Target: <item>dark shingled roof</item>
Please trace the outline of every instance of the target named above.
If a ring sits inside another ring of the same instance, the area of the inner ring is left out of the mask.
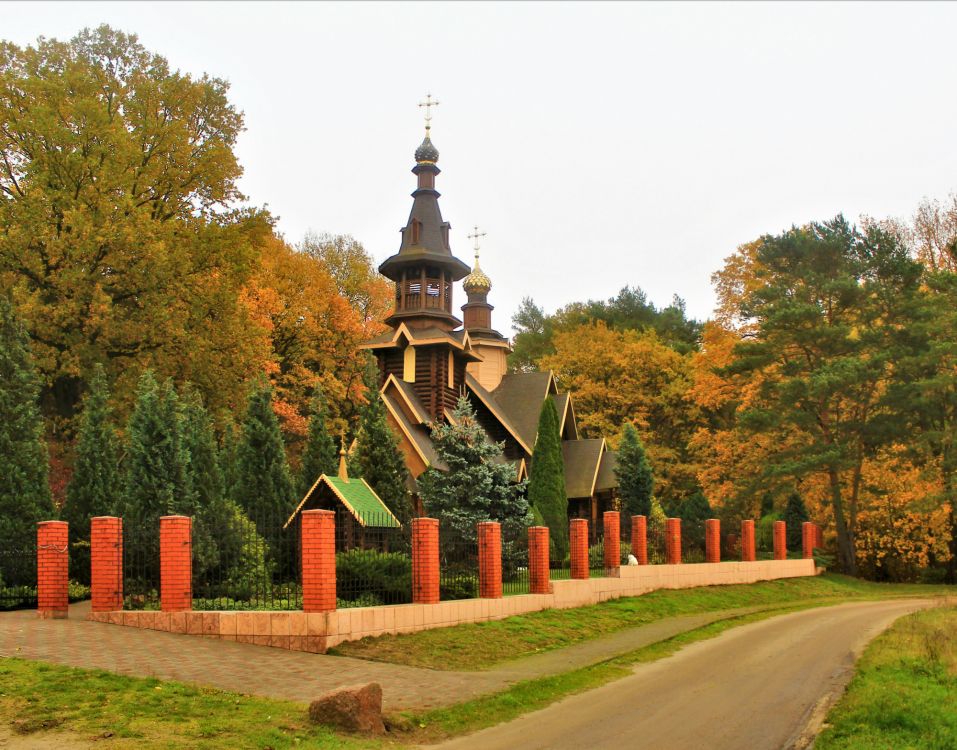
[[[492,395],[505,413],[525,444],[532,450],[537,435],[538,423],[543,402],[549,393],[552,376],[550,372],[507,373]]]
[[[508,414],[497,400],[493,394],[488,391],[470,374],[466,374],[466,385],[486,406],[493,415],[506,430],[521,443],[524,438]],[[534,444],[527,444],[528,451],[531,452]]]
[[[429,464],[440,470],[446,470],[447,466],[439,457],[432,442],[430,431],[427,425],[412,422],[407,417],[401,406],[393,400],[393,396],[387,393],[382,393],[380,397],[390,406],[392,411],[410,437]],[[425,412],[417,398],[414,402],[419,410]]]
[[[596,492],[614,489],[619,486],[618,476],[614,473],[617,465],[617,454],[610,450],[606,450],[602,455],[595,487]]]
[[[595,488],[595,482],[603,452],[604,439],[592,439],[563,441],[562,446],[565,474],[566,493],[569,498],[583,498],[592,496]]]

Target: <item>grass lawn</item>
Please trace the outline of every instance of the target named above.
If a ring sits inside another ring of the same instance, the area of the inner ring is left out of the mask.
[[[875,584],[834,574],[816,577],[788,579],[751,584],[653,592],[639,597],[624,598],[592,606],[565,610],[548,610],[491,622],[468,624],[407,635],[385,636],[340,644],[330,653],[444,670],[478,670],[513,659],[559,648],[672,616],[755,606],[783,606],[816,600],[836,601],[891,596],[934,596],[954,592],[949,587],[897,584]]]
[[[816,750],[951,750],[957,747],[957,608],[950,607],[919,612],[901,619],[886,632],[871,643],[858,663],[856,674],[843,697],[828,716],[826,728],[815,744]]]
[[[308,723],[305,705],[219,691],[176,682],[122,676],[99,670],[86,670],[17,659],[0,659],[0,719],[12,729],[11,746],[16,747],[16,736],[48,739],[50,748],[81,746],[77,741],[102,739],[106,748],[195,748],[199,749],[252,748],[311,748],[353,750],[384,747],[386,743],[345,737]]]

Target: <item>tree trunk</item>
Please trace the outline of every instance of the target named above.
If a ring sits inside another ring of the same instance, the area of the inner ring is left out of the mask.
[[[839,473],[836,467],[829,467],[828,471],[838,544],[838,563],[842,570],[849,575],[856,576],[856,559],[852,537],[850,536],[844,514],[843,501]]]

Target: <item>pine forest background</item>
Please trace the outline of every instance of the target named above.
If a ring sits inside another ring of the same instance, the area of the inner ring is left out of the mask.
[[[189,512],[201,521],[205,512],[234,517],[256,503],[275,503],[277,513],[292,507],[319,471],[334,471],[340,442],[358,440],[352,470],[372,473],[386,504],[405,516],[403,479],[378,401],[368,399],[375,375],[358,344],[380,332],[392,305],[392,290],[361,243],[349,236],[282,237],[267,208],[251,205],[235,185],[242,171],[233,149],[244,124],[222,79],[184,75],[126,34],[101,26],[67,42],[44,38],[29,48],[0,42],[0,533],[8,541],[31,533],[34,520],[56,514],[80,524],[98,511]],[[634,282],[606,300],[576,301],[550,314],[526,298],[514,318],[514,370],[551,369],[573,396],[583,437],[607,436],[615,449],[629,424],[628,451],[643,443],[654,478],[654,497],[666,513],[690,519],[798,518],[805,512],[822,525],[837,567],[879,579],[955,579],[957,524],[954,511],[957,421],[957,198],[922,201],[910,219],[821,217],[734,249],[713,278],[719,301],[713,320],[689,320],[680,297],[659,309]]]

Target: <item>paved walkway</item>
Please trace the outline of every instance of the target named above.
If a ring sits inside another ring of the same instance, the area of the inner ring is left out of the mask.
[[[584,643],[507,663],[484,672],[439,671],[337,656],[303,653],[201,637],[90,622],[84,619],[90,604],[72,605],[68,620],[40,620],[32,610],[0,614],[0,656],[13,656],[87,668],[97,668],[131,676],[147,676],[208,685],[230,691],[307,702],[323,692],[342,686],[375,681],[382,685],[386,709],[427,708],[456,703],[504,688],[514,682],[586,666],[722,619],[755,611],[751,608],[671,618]]]

